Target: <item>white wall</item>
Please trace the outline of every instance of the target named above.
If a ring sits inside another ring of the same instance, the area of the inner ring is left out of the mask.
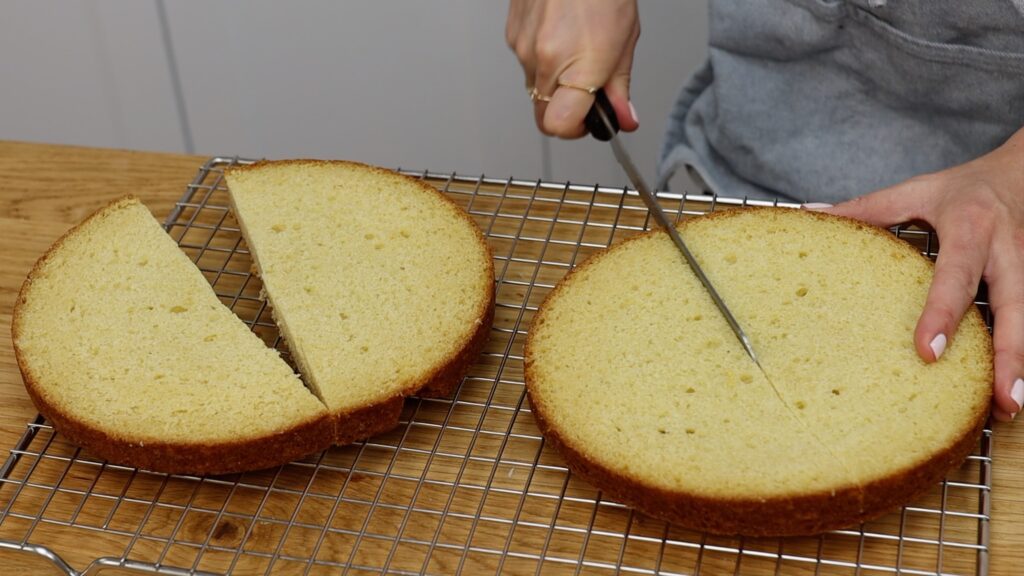
[[[0,138],[140,149],[183,151],[183,144],[165,52],[161,43],[155,1],[118,0],[78,2],[51,0],[20,0],[4,3],[0,15]]]
[[[21,0],[6,4],[0,24],[0,138],[102,146],[274,158],[308,156],[352,159],[394,167],[617,185],[626,183],[606,146],[590,140],[564,141],[546,139],[536,131],[518,64],[504,43],[505,2],[461,0],[427,2],[227,1],[94,0],[78,2]],[[642,1],[642,35],[635,59],[633,97],[643,127],[627,140],[643,170],[652,175],[665,119],[682,79],[704,59],[707,34],[705,2]]]

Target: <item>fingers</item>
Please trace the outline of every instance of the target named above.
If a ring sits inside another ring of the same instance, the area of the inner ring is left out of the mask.
[[[927,176],[910,179],[901,183],[839,204],[833,207],[822,209],[823,212],[849,217],[882,227],[888,227],[918,219],[927,219],[927,203],[931,186]]]
[[[617,58],[618,54],[612,55],[603,49],[574,60],[559,61],[556,57],[548,57],[543,54],[538,54],[537,82],[538,90],[545,94],[551,94],[551,100],[546,107],[541,128],[546,133],[563,138],[577,138],[586,134],[584,119],[594,101],[594,96],[586,89],[604,87],[609,81],[617,63],[611,58]]]
[[[925,305],[915,331],[915,347],[920,357],[927,362],[932,362],[940,357],[948,342],[952,339],[964,313],[973,302],[989,255],[990,229],[966,214],[958,214],[936,225],[941,245],[935,268],[935,272]]]
[[[995,420],[1002,422],[1009,422],[1015,420],[1015,414],[1009,413],[994,405],[992,408],[991,413]]]
[[[534,112],[538,127],[546,134],[567,138],[576,138],[587,134],[583,122],[595,99],[590,90],[604,87],[614,92],[613,105],[623,130],[634,130],[637,124],[629,105],[629,76],[635,45],[639,35],[636,0],[619,0],[598,3],[591,0],[577,0],[547,3],[540,1],[510,5],[509,22],[506,26],[506,40],[513,48],[523,67],[527,86],[536,88]]]
[[[584,136],[587,132],[583,122],[594,101],[594,96],[583,90],[560,87],[554,91],[550,102],[544,109],[540,128],[545,133],[563,138],[578,138]]]
[[[516,47],[516,39],[520,30],[520,23],[522,16],[523,2],[520,0],[511,0],[509,3],[509,10],[506,18],[505,37],[507,46],[514,51]]]
[[[992,415],[999,420],[1009,420],[1021,411],[1024,404],[1024,205],[1020,195],[1024,178],[1019,160],[1024,134],[1022,129],[1002,147],[970,162],[936,173],[920,177],[823,211],[860,219],[883,226],[920,219],[933,224],[938,234],[941,246],[931,287],[914,335],[915,349],[922,359],[929,362],[940,357],[966,309],[971,305],[982,277],[988,282],[991,308],[995,317],[993,340],[995,354]]]
[[[613,75],[605,80],[596,80],[604,75],[594,71],[585,71],[582,64],[571,65],[555,79],[551,100],[543,109],[543,120],[541,128],[545,133],[564,138],[577,138],[585,135],[587,131],[584,125],[584,120],[594,102],[594,95],[586,88],[596,88],[603,87],[611,102],[621,129],[628,132],[636,130],[639,125],[636,113],[630,101],[629,87],[632,56],[632,47],[624,56]],[[543,82],[550,85],[550,77]],[[538,78],[543,77],[543,73],[538,72]]]
[[[991,308],[995,317],[993,342],[995,350],[993,412],[997,419],[1005,421],[1021,410],[1021,405],[1024,401],[1024,360],[1024,255],[1010,238],[996,243],[993,250],[992,268],[987,277]]]
[[[966,207],[958,213],[939,219],[935,217],[934,184],[929,176],[922,176],[823,210],[829,213],[855,218],[878,226],[887,227],[914,220],[924,220],[934,224],[941,244],[934,275],[924,308],[915,329],[914,346],[919,356],[927,362],[933,362],[940,357],[953,337],[964,313],[973,302],[988,259],[991,240],[991,226],[985,223],[992,216],[973,206]],[[1020,333],[1024,340],[1024,328]]]
[[[537,29],[542,13],[533,0],[511,0],[509,7],[509,13],[506,25],[506,42],[515,54],[523,69],[526,87],[533,87],[536,74],[536,41]]]

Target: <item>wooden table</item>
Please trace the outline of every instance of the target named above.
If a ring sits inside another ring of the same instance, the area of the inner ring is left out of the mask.
[[[0,142],[0,460],[21,435],[36,412],[25,393],[13,355],[9,331],[12,308],[24,277],[34,262],[58,236],[93,211],[118,196],[131,192],[140,198],[162,219],[182,194],[186,183],[193,178],[204,157],[10,142]],[[992,576],[1010,576],[1024,573],[1024,422],[1013,425],[996,424],[994,438],[995,462],[993,480],[991,571]],[[38,573],[47,565],[25,555],[0,552],[0,574]],[[102,540],[78,542],[78,546],[92,556],[110,554],[102,549]]]

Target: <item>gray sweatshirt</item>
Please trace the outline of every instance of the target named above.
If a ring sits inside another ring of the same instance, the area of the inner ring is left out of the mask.
[[[910,177],[963,163],[994,149],[1024,125],[1024,0],[711,0],[709,59],[684,87],[673,110],[659,164],[660,184],[685,165],[695,169],[713,192],[734,197],[836,202],[899,182]]]

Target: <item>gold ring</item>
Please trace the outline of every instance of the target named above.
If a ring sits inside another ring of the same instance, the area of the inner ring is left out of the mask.
[[[532,101],[551,102],[551,96],[542,95],[537,91],[536,87],[532,87],[529,92]]]
[[[592,95],[600,88],[598,87],[587,86],[559,80],[558,86],[561,87],[571,88],[584,91]]]

